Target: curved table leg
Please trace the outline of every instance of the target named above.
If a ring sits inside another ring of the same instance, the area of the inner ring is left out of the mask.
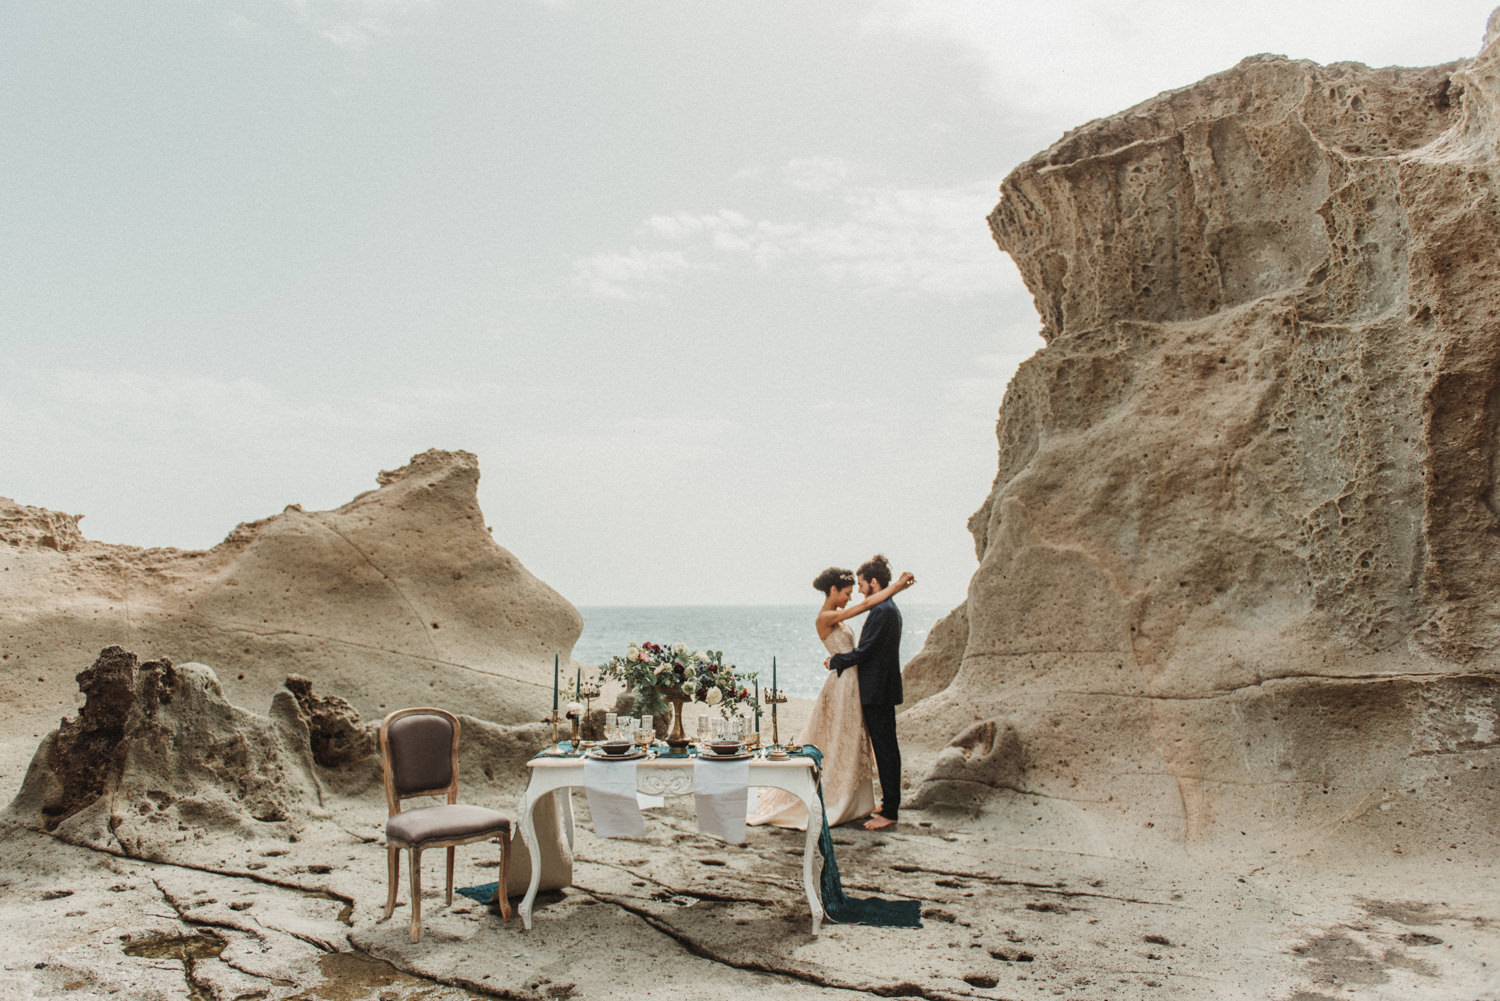
[[[820,897],[819,880],[814,874],[814,860],[821,861],[818,845],[821,833],[821,804],[814,789],[812,793],[802,792],[801,797],[808,810],[808,821],[804,847],[803,870],[804,885],[811,911],[811,930],[813,935],[819,934],[824,913]]]
[[[574,821],[572,787],[568,786],[554,790],[554,796],[559,800],[560,810],[560,820],[570,853],[574,850],[575,825]]]
[[[523,842],[528,851],[531,864],[530,878],[527,891],[518,909],[521,917],[524,929],[530,930],[532,926],[532,909],[539,887],[541,872],[539,845],[535,829],[534,809],[535,803],[528,790],[523,795],[520,810],[520,830]],[[502,894],[506,888],[501,887]]]

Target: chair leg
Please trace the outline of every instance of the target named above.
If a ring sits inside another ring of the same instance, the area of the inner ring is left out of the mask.
[[[385,908],[384,920],[390,920],[396,906],[399,877],[400,859],[400,848],[393,844],[388,844],[388,898]]]
[[[448,846],[446,854],[446,898],[445,905],[451,907],[453,899],[455,857],[456,847]]]
[[[499,905],[503,922],[508,921],[511,915],[511,909],[508,896],[508,876],[510,867],[511,845],[511,838],[508,834],[500,838],[501,850],[501,856],[499,878],[497,889],[497,901]]]
[[[420,873],[421,849],[414,846],[410,850],[409,866],[410,870],[410,886],[412,901],[412,918],[410,928],[410,940],[414,943],[419,941],[421,936],[421,896]]]

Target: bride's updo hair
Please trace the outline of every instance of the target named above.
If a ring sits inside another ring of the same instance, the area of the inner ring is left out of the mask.
[[[855,580],[854,574],[850,570],[836,567],[829,567],[820,573],[815,579],[813,583],[814,588],[826,595],[833,589],[854,585]]]
[[[885,556],[877,554],[860,566],[858,570],[858,577],[865,579],[874,579],[882,589],[889,585],[891,580],[891,572],[889,562]]]

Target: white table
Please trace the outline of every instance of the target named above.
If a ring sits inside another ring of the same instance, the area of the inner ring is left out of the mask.
[[[535,757],[526,763],[531,775],[520,805],[520,832],[533,860],[529,887],[519,909],[525,930],[532,929],[532,910],[540,880],[539,849],[533,813],[536,805],[545,795],[556,794],[569,849],[573,847],[574,833],[571,788],[584,786],[584,760],[579,757]],[[778,762],[756,757],[749,762],[749,787],[776,787],[799,797],[810,811],[804,847],[803,882],[811,913],[812,934],[819,934],[823,912],[813,866],[822,823],[816,763],[811,757],[796,756]],[[694,757],[662,757],[637,760],[637,788],[640,793],[656,796],[692,794]]]

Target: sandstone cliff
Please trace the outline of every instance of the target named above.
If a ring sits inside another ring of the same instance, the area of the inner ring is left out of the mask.
[[[289,675],[306,676],[320,689],[343,696],[369,720],[405,705],[436,703],[505,725],[538,719],[549,706],[553,655],[566,661],[582,627],[578,611],[492,540],[477,501],[478,463],[471,453],[428,451],[397,471],[380,473],[379,486],[333,511],[310,512],[293,505],[280,515],[238,527],[219,545],[203,553],[91,543],[79,531],[76,517],[0,500],[0,699],[27,724],[7,734],[5,761],[26,761],[40,736],[75,705],[74,675],[104,647],[116,644],[152,657],[207,663],[216,671],[227,699],[238,705],[267,705]]]
[[[998,418],[999,468],[991,494],[970,522],[981,564],[967,594],[968,636],[952,684],[907,714],[902,732],[947,735],[988,717],[1016,728],[1015,769],[976,762],[1109,842],[1151,826],[1191,839],[1225,835],[1309,846],[1340,833],[1396,852],[1491,844],[1500,810],[1500,518],[1495,492],[1500,422],[1500,45],[1489,39],[1477,59],[1424,69],[1325,66],[1266,55],[1073,132],[1007,176],[990,222],[997,244],[1014,258],[1037,304],[1046,346],[1013,377]]]

